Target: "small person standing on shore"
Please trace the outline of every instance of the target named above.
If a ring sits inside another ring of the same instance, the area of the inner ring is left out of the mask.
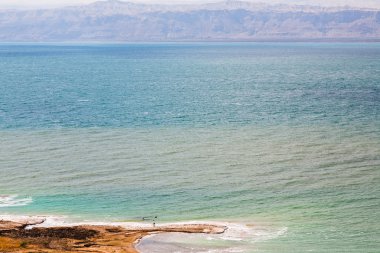
[[[153,227],[157,226],[156,225],[156,222],[155,224],[157,217],[158,216],[154,216],[153,220],[152,218],[153,222]]]
[[[142,220],[150,220],[154,223],[152,223],[153,227],[156,227],[156,220],[158,217],[159,216],[155,216],[151,218],[147,217],[143,217]]]

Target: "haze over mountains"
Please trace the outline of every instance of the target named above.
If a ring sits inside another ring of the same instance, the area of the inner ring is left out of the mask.
[[[110,0],[97,2],[89,5],[40,10],[0,10],[0,41],[243,41],[282,40],[361,40],[380,39],[380,11],[373,9],[363,9],[346,7],[332,8],[309,6],[283,5],[270,5],[244,2],[240,1],[227,1],[209,4],[171,5],[139,4]]]

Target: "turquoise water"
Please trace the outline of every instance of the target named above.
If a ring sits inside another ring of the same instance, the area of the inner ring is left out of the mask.
[[[222,221],[245,225],[244,232],[232,229],[224,238],[184,237],[180,235],[147,238],[141,245],[142,252],[333,252],[378,252],[380,242],[380,44],[288,43],[261,43],[199,44],[56,45],[0,44],[0,214],[17,214],[62,216],[68,219],[113,222],[139,220],[142,216],[159,215],[159,222],[196,221]]]

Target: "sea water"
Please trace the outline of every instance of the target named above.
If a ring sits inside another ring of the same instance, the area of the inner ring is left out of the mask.
[[[199,235],[165,234],[146,237],[137,248],[145,252],[379,252],[380,242],[380,43],[187,43],[137,44],[4,44],[0,45],[0,215],[43,215],[55,220],[78,222],[137,222],[148,216],[158,216],[157,224],[177,222],[208,222],[227,224],[229,228],[224,235]]]

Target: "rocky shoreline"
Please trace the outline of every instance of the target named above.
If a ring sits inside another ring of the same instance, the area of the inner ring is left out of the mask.
[[[228,227],[209,224],[178,224],[137,228],[127,228],[119,226],[93,225],[88,225],[53,227],[43,227],[44,219],[39,220],[30,220],[18,221],[0,220],[0,252],[5,253],[9,252],[22,253],[76,253],[83,252],[110,253],[138,253],[134,246],[141,238],[149,234],[173,232],[219,234],[224,232]]]

